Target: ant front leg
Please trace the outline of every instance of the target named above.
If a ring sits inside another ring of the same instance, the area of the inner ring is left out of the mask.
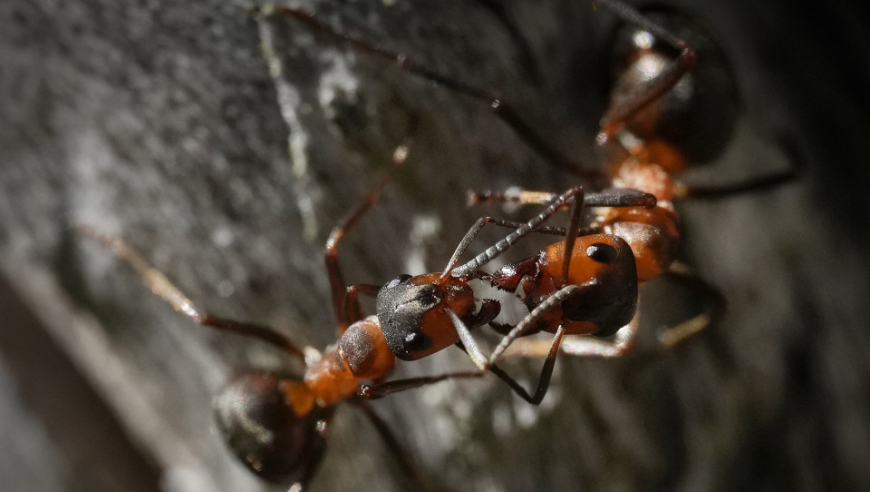
[[[365,318],[359,302],[359,295],[365,295],[374,298],[376,297],[381,287],[376,285],[368,284],[355,284],[347,287],[345,297],[344,312],[346,318],[350,324]]]
[[[796,143],[791,139],[780,135],[777,139],[778,146],[786,157],[790,167],[784,170],[764,176],[752,178],[745,181],[726,185],[711,186],[707,187],[687,185],[679,182],[675,193],[680,197],[696,199],[714,199],[727,198],[747,193],[764,192],[795,181],[800,177],[800,170],[806,169],[806,165]]]
[[[615,358],[620,357],[631,351],[635,345],[639,328],[639,314],[636,314],[630,323],[616,332],[612,341],[602,340],[586,335],[567,338],[562,342],[561,349],[567,355],[587,357]],[[550,344],[543,340],[521,339],[513,343],[502,356],[509,357],[540,358],[548,355],[550,350]]]
[[[365,195],[355,209],[338,224],[331,232],[324,249],[324,256],[331,288],[333,305],[338,321],[338,337],[343,334],[353,321],[363,318],[357,302],[357,294],[353,294],[353,300],[347,300],[348,290],[339,262],[338,253],[338,246],[348,231],[355,226],[364,214],[368,212],[376,202],[383,188],[392,178],[396,170],[405,162],[408,151],[408,144],[403,144],[396,148],[393,155],[393,164]]]
[[[432,376],[428,376],[389,381],[371,385],[361,385],[358,391],[358,395],[363,398],[370,399],[381,398],[388,395],[438,383],[446,380],[453,379],[479,378],[484,376],[485,372],[473,371],[462,371]]]
[[[305,357],[304,351],[291,342],[288,338],[278,332],[271,327],[221,318],[199,310],[185,294],[167,279],[164,274],[152,266],[131,246],[121,238],[101,233],[88,226],[78,226],[75,230],[80,234],[96,241],[108,249],[119,259],[131,266],[139,275],[143,283],[156,295],[171,305],[177,311],[189,317],[198,324],[220,330],[235,333],[264,341],[280,348],[304,361]]]
[[[496,374],[512,388],[515,393],[531,404],[538,405],[543,399],[547,392],[558,354],[565,334],[564,326],[559,326],[552,341],[547,344],[548,348],[544,351],[543,344],[539,346],[542,350],[538,355],[546,357],[534,394],[530,395],[527,391],[496,365],[497,360],[503,356],[505,352],[516,340],[529,332],[551,311],[582,290],[582,286],[576,285],[569,285],[556,292],[535,308],[505,336],[483,366]]]
[[[468,206],[474,206],[480,204],[497,204],[514,203],[520,205],[546,205],[557,199],[559,195],[552,192],[517,189],[513,189],[503,192],[488,191],[478,192],[472,190],[468,192]],[[584,199],[584,207],[638,207],[651,208],[655,206],[657,201],[654,195],[630,188],[609,188],[600,192],[594,193],[586,193]]]

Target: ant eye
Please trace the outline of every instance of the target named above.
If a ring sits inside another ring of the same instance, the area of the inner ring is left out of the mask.
[[[411,275],[403,274],[402,274],[390,281],[385,287],[388,288],[392,288],[397,286],[411,278]]]
[[[587,256],[600,263],[610,263],[617,259],[618,253],[616,249],[612,246],[604,243],[597,243],[587,247],[586,252]]]

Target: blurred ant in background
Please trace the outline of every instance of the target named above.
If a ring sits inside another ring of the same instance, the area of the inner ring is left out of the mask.
[[[304,377],[287,377],[270,372],[251,372],[238,377],[214,399],[215,422],[222,437],[232,451],[254,473],[268,482],[293,486],[290,490],[301,490],[314,474],[326,450],[328,425],[338,403],[346,400],[361,409],[380,435],[408,480],[421,490],[431,489],[421,478],[388,426],[368,405],[365,400],[356,397],[360,379],[379,380],[390,374],[396,359],[390,352],[375,316],[364,317],[357,298],[362,293],[377,293],[377,287],[364,285],[346,287],[338,256],[338,247],[344,236],[375,203],[381,190],[392,174],[405,160],[407,148],[402,145],[394,153],[394,165],[386,175],[372,187],[352,213],[333,229],[325,248],[325,257],[337,321],[337,342],[322,353],[311,347],[302,348],[271,327],[221,318],[201,310],[161,272],[153,267],[131,246],[121,238],[102,233],[89,226],[77,227],[79,233],[100,243],[133,268],[151,292],[200,325],[267,342],[306,364]],[[483,323],[495,316],[485,304],[477,318],[467,310],[462,312],[465,322],[473,326]]]

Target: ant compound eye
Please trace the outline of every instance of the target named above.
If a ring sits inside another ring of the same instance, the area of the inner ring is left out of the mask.
[[[401,284],[411,278],[412,278],[411,275],[403,274],[395,278],[385,285],[385,288],[393,288]]]
[[[600,263],[610,263],[616,260],[618,256],[617,250],[611,245],[603,243],[596,243],[589,246],[586,250],[587,256]]]

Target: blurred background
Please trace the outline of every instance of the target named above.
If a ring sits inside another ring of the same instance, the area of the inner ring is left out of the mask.
[[[520,187],[560,191],[578,180],[570,171],[545,162],[479,103],[339,45],[292,20],[255,20],[244,1],[5,1],[0,6],[0,443],[0,482],[4,491],[270,491],[235,460],[212,430],[211,397],[235,375],[248,370],[300,370],[283,354],[257,342],[201,329],[149,294],[135,275],[105,251],[70,232],[71,225],[86,224],[127,239],[200,305],[222,316],[270,324],[300,343],[322,348],[336,339],[321,249],[330,229],[372,183],[417,120],[410,158],[377,205],[341,246],[348,282],[382,284],[398,274],[440,270],[467,228],[481,214],[527,217],[531,210],[466,209],[465,190]],[[783,134],[795,141],[803,161],[801,181],[772,191],[728,200],[680,203],[685,241],[682,258],[725,294],[730,308],[721,323],[668,353],[657,348],[655,334],[700,308],[692,293],[661,280],[643,289],[644,330],[637,351],[618,361],[559,359],[550,393],[540,407],[528,406],[495,380],[450,382],[373,402],[425,476],[443,490],[867,490],[870,486],[870,353],[867,164],[870,52],[866,15],[852,3],[669,1],[661,2],[697,18],[720,44],[733,68],[740,96],[736,132],[717,161],[690,176],[696,182],[716,185],[789,167],[775,137]],[[323,1],[298,3],[315,8],[331,24],[405,54],[430,68],[503,94],[559,148],[587,162],[611,81],[609,49],[617,20],[584,1]],[[408,490],[393,459],[363,416],[348,406],[340,408],[331,426],[327,456],[309,491]],[[396,369],[397,378],[472,367],[461,351],[452,350]],[[509,366],[528,384],[538,372],[538,361]],[[515,259],[548,243],[539,237],[513,252]]]

